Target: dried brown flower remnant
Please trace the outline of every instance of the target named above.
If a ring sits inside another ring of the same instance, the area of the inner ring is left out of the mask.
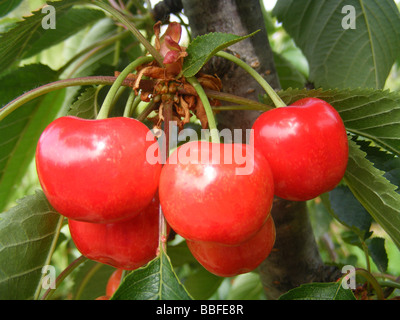
[[[199,120],[203,128],[208,128],[208,123],[206,113],[203,105],[195,90],[186,80],[182,74],[183,60],[187,55],[186,48],[179,45],[181,37],[181,25],[176,22],[171,22],[168,26],[164,34],[160,37],[161,22],[154,24],[155,40],[155,48],[160,52],[164,59],[163,66],[159,66],[155,61],[137,68],[137,74],[129,76],[133,82],[132,87],[136,94],[140,94],[141,100],[148,102],[152,100],[154,104],[152,109],[156,112],[156,116],[149,118],[154,124],[155,128],[160,129],[163,121],[165,120],[165,106],[172,106],[172,118],[167,120],[176,121],[180,129],[183,129],[184,125],[190,122],[191,116],[195,115]],[[221,91],[222,87],[221,80],[216,76],[205,74],[198,74],[197,79],[204,88],[216,91]],[[149,78],[153,83],[152,87],[142,85],[143,81],[148,81]],[[214,99],[210,99],[210,104],[214,106],[220,105],[219,101]]]

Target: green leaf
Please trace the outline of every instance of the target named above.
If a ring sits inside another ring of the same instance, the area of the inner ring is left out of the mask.
[[[63,219],[50,205],[42,192],[38,192],[34,195],[28,196],[18,201],[18,205],[12,208],[7,212],[0,214],[0,300],[17,300],[34,299],[38,298],[41,289],[42,271],[42,267],[50,264],[51,257],[56,245]]]
[[[73,74],[73,77],[82,77],[94,75],[114,75],[114,71],[116,70],[116,66],[114,65],[115,47],[116,46],[110,45],[102,49],[87,56],[83,59],[79,59],[73,63],[65,70],[65,74]],[[71,58],[95,43],[102,41],[115,35],[118,30],[112,20],[106,18],[94,23],[92,27],[83,33],[82,31],[75,37],[68,39],[68,42],[74,40],[74,43],[70,45],[68,59],[62,62],[66,63]],[[132,39],[134,38],[128,36],[124,40],[126,42],[121,44],[122,48],[132,45]],[[125,60],[125,64],[120,64],[125,67],[131,60]],[[69,45],[66,45],[66,49],[68,49]],[[124,51],[120,53],[123,55]]]
[[[72,35],[87,25],[105,16],[101,11],[84,9],[70,9],[77,4],[82,4],[81,0],[70,0],[68,1],[61,1],[47,2],[54,7],[56,14],[56,29],[44,29],[42,26],[42,20],[47,14],[42,13],[41,9],[32,13],[32,15],[17,23],[15,27],[3,34],[0,38],[1,45],[0,48],[0,70],[3,71],[9,68],[22,59],[28,57],[60,42]]]
[[[30,90],[38,86],[43,85],[49,82],[56,80],[56,72],[47,66],[42,64],[29,64],[31,65],[26,65],[15,70],[6,72],[0,76],[1,87],[0,88],[0,106],[3,106],[15,98],[21,95],[25,92]]]
[[[168,255],[174,268],[181,267],[186,264],[190,264],[190,270],[188,274],[184,276],[185,280],[184,285],[186,289],[194,299],[202,300],[209,299],[214,294],[221,284],[224,279],[215,275],[207,271],[194,257],[187,245],[187,241],[182,241],[177,244],[168,246]]]
[[[70,275],[73,277],[74,284],[71,290],[71,294],[74,300],[94,300],[100,296],[106,295],[106,288],[108,280],[111,275],[116,269],[108,265],[99,263],[91,260],[89,260],[79,267],[77,271]]]
[[[262,283],[261,283],[259,274],[255,272],[248,272],[250,273],[241,274],[237,276],[233,279],[232,287],[230,289],[226,299],[229,300],[256,300],[265,299],[264,289]]]
[[[224,278],[215,275],[209,272],[205,269],[203,267],[199,267],[196,271],[188,275],[185,280],[185,287],[192,297],[197,300],[205,300],[210,298],[217,290],[221,284]]]
[[[373,141],[391,152],[400,155],[400,93],[371,89],[347,89],[323,90],[290,89],[278,92],[283,101],[288,105],[302,98],[309,97],[316,97],[324,100],[331,104],[340,114],[348,131],[357,135],[365,137]],[[266,94],[263,99],[264,103],[272,105],[272,102]]]
[[[363,244],[361,240],[360,235],[355,233],[354,231],[344,231],[339,234],[344,242],[353,246],[356,246],[362,250],[363,250]],[[367,234],[370,235],[371,233]]]
[[[188,300],[192,299],[177,277],[174,271],[169,257],[161,249],[159,256],[150,262],[144,267],[135,270],[125,277],[120,286],[111,298],[111,300]]]
[[[367,153],[367,159],[373,163],[375,167],[385,172],[384,177],[389,180],[392,184],[396,186],[400,186],[400,158],[376,146],[373,146],[371,142],[367,140],[354,140],[359,145],[361,150]],[[396,192],[400,192],[398,188]]]
[[[343,288],[340,281],[333,283],[313,283],[300,285],[299,287],[295,288],[280,296],[279,300],[355,300],[355,297],[351,290]]]
[[[385,246],[385,239],[377,237],[369,238],[364,240],[357,234],[351,231],[345,231],[341,233],[341,237],[344,242],[349,244],[355,246],[364,251],[367,249],[369,255],[372,259],[377,267],[381,272],[386,272],[388,265],[388,258]],[[374,232],[368,232],[367,237],[371,236]]]
[[[372,220],[371,216],[355,197],[347,186],[339,186],[330,192],[321,196],[330,213],[339,221],[346,226],[355,232],[360,238],[364,239],[365,235],[369,232]]]
[[[364,206],[373,218],[388,234],[392,239],[399,249],[400,247],[400,194],[396,192],[397,187],[392,184],[383,176],[384,172],[374,167],[372,163],[366,158],[366,155],[354,141],[349,140],[349,158],[347,170],[344,178],[346,183],[360,203]]]
[[[325,0],[316,1],[312,0],[297,1],[293,0],[279,0],[273,11],[285,29],[292,37],[307,58],[310,68],[310,74],[309,79],[319,88],[350,88],[364,87],[380,89],[384,87],[387,78],[400,49],[400,16],[398,8],[393,0],[373,0],[357,1],[339,0],[335,1]],[[347,19],[348,12],[342,13],[342,8],[347,5],[351,5],[355,9],[356,23],[356,29],[343,29],[342,21]]]
[[[46,30],[39,28],[37,32],[40,36],[34,43],[31,38],[29,49],[27,44],[26,51],[22,56],[24,59],[30,57],[42,51],[43,50],[61,42],[73,35],[87,26],[105,17],[104,13],[99,10],[84,8],[71,8],[71,9],[57,17],[55,29],[48,29]],[[38,35],[34,35],[35,38]]]
[[[288,59],[279,54],[274,52],[274,59],[275,65],[279,78],[282,89],[295,88],[304,88],[306,83],[306,79],[304,75],[294,67]]]
[[[385,240],[384,238],[374,237],[375,238],[367,239],[366,242],[369,253],[373,260],[375,264],[381,272],[386,272],[388,267],[388,258],[387,253],[385,247]]]
[[[194,257],[192,253],[190,251],[187,245],[187,241],[181,241],[181,242],[175,245],[169,245],[168,248],[168,255],[170,259],[172,264],[175,268],[183,266],[185,264],[195,264],[200,266],[200,265]]]
[[[22,1],[23,0],[0,0],[0,17],[2,17],[9,13],[10,12],[18,6],[19,6]]]
[[[185,59],[183,65],[183,75],[186,77],[191,77],[195,75],[214,54],[236,43],[254,35],[257,31],[245,36],[239,36],[231,34],[223,33],[211,33],[204,35],[196,37],[189,45],[186,51],[188,55]]]
[[[20,182],[32,160],[36,149],[36,145],[40,135],[48,123],[53,120],[63,104],[65,95],[65,90],[59,90],[34,100],[13,112],[0,122],[0,210],[3,210],[11,199],[16,188],[14,187]],[[30,65],[18,69],[12,73],[4,75],[0,80],[2,84],[0,88],[0,105],[2,105],[26,91],[45,83],[55,80],[55,72],[47,67],[42,65]]]
[[[95,103],[96,93],[97,89],[93,87],[89,87],[84,91],[72,105],[69,111],[68,110],[68,115],[86,119],[94,119],[96,116]]]

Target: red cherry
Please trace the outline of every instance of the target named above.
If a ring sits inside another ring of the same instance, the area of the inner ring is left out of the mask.
[[[106,296],[111,297],[118,288],[121,282],[124,269],[116,269],[111,275],[107,283],[106,288]]]
[[[154,164],[147,162],[146,153],[149,147],[157,143],[148,128],[142,123],[134,119],[121,117],[98,120],[87,120],[69,116],[59,118],[54,121],[45,129],[40,138],[37,146],[36,161],[38,176],[44,192],[52,206],[60,213],[69,218],[82,221],[107,223],[133,217],[146,207],[151,201],[157,191],[161,165],[160,161]]]
[[[188,246],[193,255],[203,267],[213,274],[223,277],[229,277],[244,273],[250,272],[258,267],[262,261],[268,257],[274,245],[275,239],[275,226],[271,215],[256,234],[245,242],[235,246],[227,246],[211,242],[205,242],[187,241]]]
[[[173,230],[186,239],[197,241],[209,241],[231,245],[240,243],[246,240],[256,233],[266,220],[271,210],[273,198],[273,178],[267,161],[252,146],[240,144],[227,144],[211,143],[203,141],[193,141],[178,147],[171,155],[164,166],[161,173],[159,191],[161,206],[166,219]],[[243,154],[243,158],[238,157]]]
[[[316,98],[306,98],[298,101],[289,106],[275,109],[263,113],[255,122],[253,126],[254,132],[254,147],[261,152],[269,162],[274,178],[276,195],[287,200],[304,201],[312,199],[323,193],[331,190],[336,187],[343,177],[347,166],[348,156],[348,141],[345,127],[339,114],[331,105],[324,101]]]
[[[159,241],[159,201],[153,200],[151,204],[138,215],[131,219],[108,224],[104,223],[92,223],[73,220],[69,219],[69,226],[71,237],[77,248],[83,255],[92,260],[113,266],[120,269],[133,270],[143,266],[156,257]]]

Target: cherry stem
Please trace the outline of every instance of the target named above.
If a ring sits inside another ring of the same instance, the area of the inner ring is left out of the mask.
[[[93,266],[92,266],[86,275],[85,275],[80,283],[75,295],[74,300],[80,300],[80,298],[86,286],[90,280],[102,266],[104,266],[105,265],[101,263],[97,263]]]
[[[170,152],[171,148],[170,147],[170,124],[172,120],[173,106],[173,100],[167,100],[163,102],[164,114],[164,123],[165,143],[164,145],[166,150],[163,150],[167,156]],[[164,214],[163,215],[161,204],[159,207],[159,246],[160,254],[162,250],[166,254],[167,247],[166,243],[167,243],[168,232],[167,231],[167,223]]]
[[[220,142],[219,134],[217,128],[213,110],[210,104],[207,96],[203,88],[197,79],[198,78],[192,77],[185,79],[193,86],[202,102],[205,110],[208,122],[208,124],[210,131],[211,138],[211,142],[218,143]]]
[[[155,59],[151,56],[146,56],[137,59],[128,65],[118,76],[112,85],[105,99],[98,115],[96,119],[104,119],[108,117],[111,106],[114,99],[119,89],[122,85],[127,76],[132,72],[139,66],[143,64],[148,63]]]
[[[113,76],[90,76],[88,77],[83,77],[60,80],[43,85],[26,92],[13,100],[1,108],[0,109],[0,121],[2,120],[18,108],[32,100],[45,94],[61,89],[74,86],[80,86],[99,85],[101,86],[112,85],[117,78]],[[226,101],[245,105],[243,109],[266,111],[273,108],[272,107],[252,100],[211,90],[205,89],[205,91],[208,97]],[[132,86],[134,80],[130,79],[127,79],[121,84],[125,86]],[[151,83],[147,83],[148,80],[143,80],[140,84],[145,86],[147,90]],[[239,105],[235,110],[242,109]],[[186,92],[185,94],[194,94]],[[224,111],[224,108],[220,109]],[[218,110],[217,106],[215,109]]]
[[[154,109],[155,106],[154,101],[155,100],[151,100],[144,109],[137,117],[136,119],[139,121],[144,121]]]
[[[214,106],[211,108],[215,111],[231,111],[242,110],[240,111],[247,110],[253,110],[266,111],[270,109],[264,109],[266,108],[255,109],[254,107],[246,105],[224,105],[222,106]]]
[[[60,80],[46,84],[42,86],[38,87],[27,92],[16,98],[4,106],[0,110],[0,121],[17,109],[21,106],[38,97],[56,90],[63,89],[69,87],[76,86],[99,85],[112,85],[117,77],[107,76],[91,76],[87,77]],[[127,81],[126,84],[127,86],[131,84],[131,81]]]
[[[238,110],[254,110],[265,111],[270,110],[275,108],[257,101],[242,97],[223,92],[216,91],[208,89],[203,89],[209,98],[235,103]],[[224,107],[213,107],[213,109],[218,110],[224,110]],[[233,110],[228,108],[225,110]]]
[[[126,117],[131,117],[132,114],[141,100],[140,101],[140,96],[136,96],[134,90],[131,90],[125,107],[123,116]]]
[[[129,34],[130,34],[129,31],[124,31],[122,32],[105,39],[96,42],[79,52],[64,64],[57,72],[60,76],[67,69],[78,59],[87,53],[91,52],[93,50],[98,49],[96,48],[102,49],[124,38]]]
[[[88,260],[89,259],[83,256],[80,256],[71,263],[67,268],[63,270],[57,278],[56,280],[55,287],[58,288],[60,283],[74,270],[80,265]],[[53,294],[56,290],[57,289],[53,289],[49,288],[43,295],[40,300],[48,300]]]
[[[159,64],[161,68],[164,66],[163,61],[163,57],[155,48],[141,33],[127,17],[119,11],[111,6],[98,0],[94,0],[93,3],[109,13],[122,23],[127,29],[131,31],[134,36],[138,39]]]
[[[159,205],[159,251],[161,251],[162,250],[165,254],[167,251],[167,225],[166,220],[162,211],[161,205]]]
[[[94,112],[96,119],[98,114],[100,107],[98,101],[99,96],[100,92],[105,86],[106,85],[99,85],[96,89],[95,93],[94,102]]]
[[[344,276],[342,281],[349,277],[354,273],[357,275],[361,276],[367,280],[369,284],[371,284],[373,288],[374,289],[378,300],[384,300],[384,294],[382,288],[376,278],[368,271],[364,269],[360,268],[356,268],[355,271],[351,272]]]
[[[266,92],[272,100],[277,108],[286,106],[286,105],[275,91],[263,77],[250,66],[242,60],[238,58],[233,55],[223,51],[220,51],[215,55],[224,58],[233,62],[246,71],[257,81]]]
[[[387,280],[377,280],[378,284],[382,287],[382,286],[384,287],[388,287],[398,289],[400,289],[400,283],[396,282],[397,281]]]

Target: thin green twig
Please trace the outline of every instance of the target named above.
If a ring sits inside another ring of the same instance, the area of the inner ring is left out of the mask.
[[[238,58],[233,55],[223,51],[219,51],[221,52],[216,53],[216,56],[222,57],[229,60],[233,62],[242,68],[250,74],[261,86],[266,92],[272,100],[274,103],[276,107],[282,107],[286,106],[286,105],[275,91],[263,77],[250,66],[242,60]]]
[[[74,86],[101,85],[112,85],[116,79],[116,77],[108,76],[88,76],[90,77],[85,77],[68,79],[60,80],[46,84],[42,86],[38,87],[27,92],[18,97],[7,104],[0,109],[0,121],[2,120],[14,111],[23,105],[32,100],[45,94],[61,89]]]
[[[130,117],[132,114],[137,105],[140,100],[140,96],[136,96],[134,90],[131,90],[128,97],[125,108],[124,107],[124,112],[123,116],[126,117]]]
[[[93,3],[109,13],[123,24],[142,44],[154,58],[158,63],[163,68],[163,57],[155,48],[140,32],[130,20],[123,14],[111,6],[101,1],[97,0],[93,0]]]
[[[110,89],[105,99],[98,115],[96,119],[104,119],[108,117],[112,103],[119,89],[122,85],[127,76],[132,72],[139,66],[146,63],[153,61],[155,59],[151,56],[144,56],[146,57],[141,57],[137,59],[131,63],[120,73]]]
[[[216,124],[215,118],[210,104],[207,96],[203,88],[199,82],[196,77],[191,77],[186,80],[193,86],[202,102],[206,113],[207,118],[210,131],[211,139],[212,142],[219,143],[220,141],[219,135]]]
[[[57,278],[56,281],[56,289],[52,289],[50,288],[45,292],[41,298],[41,300],[49,300],[49,298],[53,295],[57,288],[68,275],[80,265],[88,260],[85,256],[81,256],[76,259],[65,269],[60,274]]]

